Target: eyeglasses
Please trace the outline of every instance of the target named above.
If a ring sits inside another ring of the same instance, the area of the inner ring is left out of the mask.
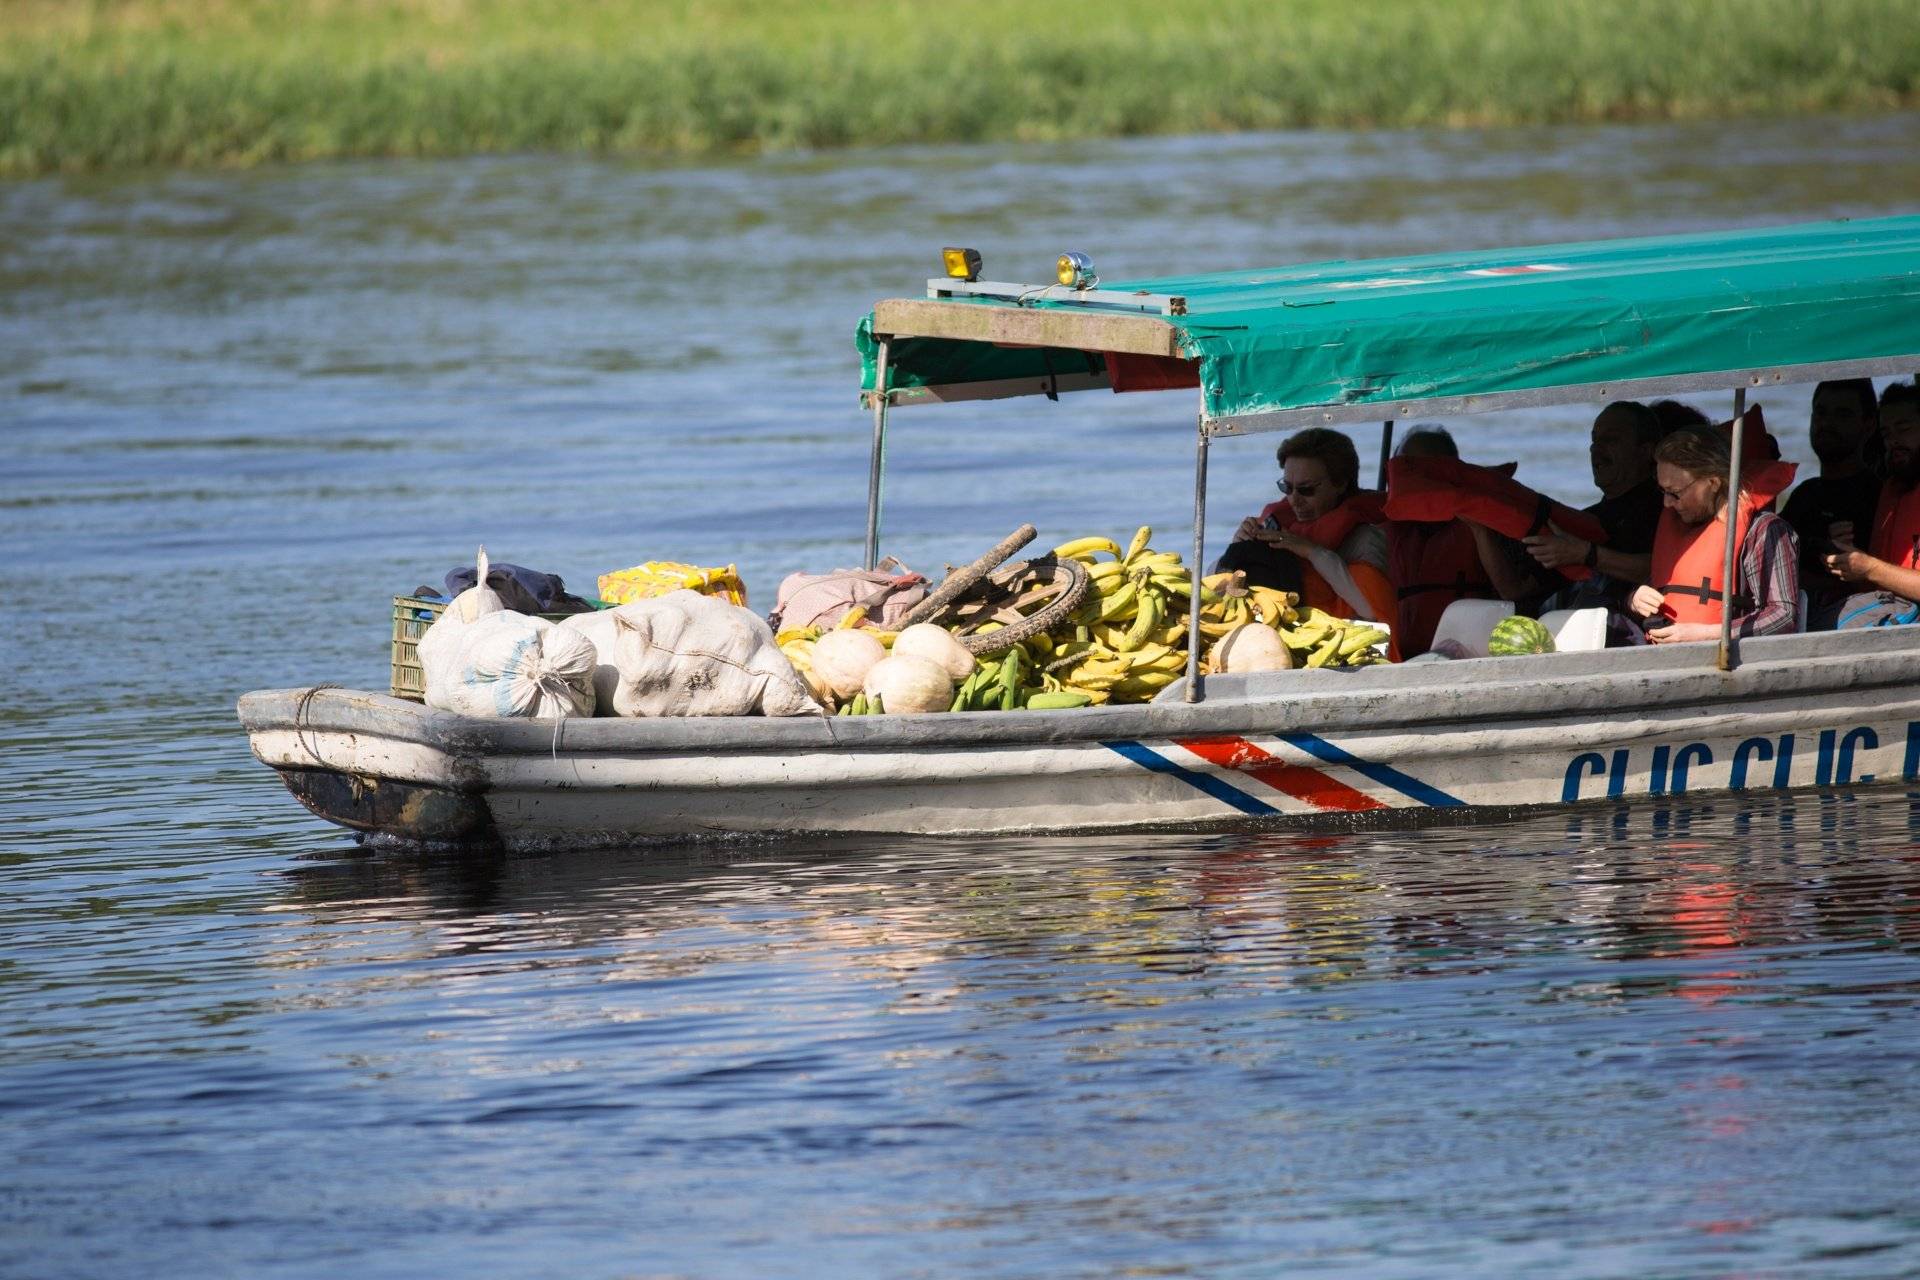
[[[1659,489],[1667,500],[1677,501],[1692,488],[1713,477],[1707,476],[1700,476],[1676,490],[1670,490],[1663,486]]]
[[[1276,487],[1283,496],[1299,496],[1307,498],[1313,498],[1325,482],[1314,482],[1297,484],[1281,479],[1276,482]]]

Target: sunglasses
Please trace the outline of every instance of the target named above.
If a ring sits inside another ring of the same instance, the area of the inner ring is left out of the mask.
[[[1283,479],[1276,481],[1276,487],[1282,495],[1287,497],[1296,496],[1311,498],[1323,487],[1324,482],[1293,484]]]
[[[1660,490],[1666,499],[1677,501],[1691,489],[1712,477],[1706,476],[1700,476],[1676,490],[1671,490],[1661,486]]]

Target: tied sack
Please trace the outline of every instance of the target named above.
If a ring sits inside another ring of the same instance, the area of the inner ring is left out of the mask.
[[[597,705],[592,681],[598,654],[589,640],[541,619],[503,610],[448,631],[440,644],[427,644],[446,621],[437,621],[420,643],[426,706],[482,718],[555,718],[592,715]]]
[[[769,626],[749,610],[689,589],[564,621],[560,628],[590,638],[599,653],[595,687],[602,714],[641,717],[823,714],[799,675],[777,647]]]
[[[906,569],[890,556],[874,571],[846,569],[819,574],[792,573],[780,583],[769,622],[780,631],[810,627],[830,629],[856,606],[866,606],[866,620],[884,630],[897,630],[899,621],[927,596],[927,579]]]

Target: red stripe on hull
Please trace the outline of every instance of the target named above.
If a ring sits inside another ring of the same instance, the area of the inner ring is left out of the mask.
[[[1217,766],[1240,772],[1280,792],[1324,810],[1348,812],[1360,812],[1384,808],[1386,804],[1314,768],[1286,763],[1241,737],[1176,739],[1176,745]]]

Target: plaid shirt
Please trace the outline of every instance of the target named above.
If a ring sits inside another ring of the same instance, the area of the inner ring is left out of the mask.
[[[1736,557],[1737,600],[1755,602],[1749,613],[1734,616],[1734,635],[1744,637],[1798,632],[1799,562],[1799,542],[1791,524],[1771,512],[1762,512],[1753,519]]]

